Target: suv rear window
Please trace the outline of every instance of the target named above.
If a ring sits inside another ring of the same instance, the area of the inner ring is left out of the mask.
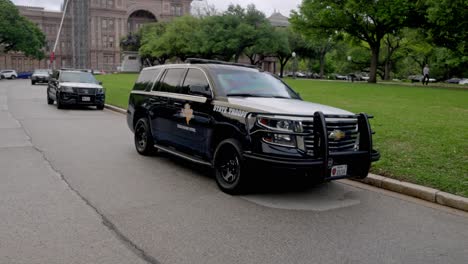
[[[183,76],[186,71],[186,69],[178,68],[176,69],[168,69],[165,74],[163,79],[161,82],[158,90],[164,92],[177,93],[181,93],[180,84]]]
[[[153,86],[155,78],[160,74],[161,69],[157,68],[158,69],[152,69],[144,70],[140,73],[139,77],[134,86],[133,90],[143,91],[148,90],[150,90]]]

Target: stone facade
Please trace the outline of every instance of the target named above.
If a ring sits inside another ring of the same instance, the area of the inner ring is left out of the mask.
[[[116,71],[121,63],[122,56],[119,45],[120,39],[129,33],[138,30],[144,23],[156,21],[166,21],[178,16],[189,14],[192,0],[73,0],[67,10],[67,14],[55,54],[57,68],[67,67],[88,68],[104,71]],[[20,13],[38,25],[45,34],[47,40],[46,51],[47,59],[40,61],[28,58],[19,53],[10,53],[0,57],[0,69],[14,69],[20,72],[33,70],[37,68],[49,68],[49,55],[54,46],[57,33],[63,12],[48,11],[38,7],[18,6]],[[84,7],[88,12],[81,12]]]

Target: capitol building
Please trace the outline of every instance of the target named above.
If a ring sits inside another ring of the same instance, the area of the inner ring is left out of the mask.
[[[170,20],[176,17],[189,14],[192,0],[70,0],[66,12],[64,24],[55,54],[56,68],[70,67],[77,68],[87,68],[105,71],[115,71],[121,66],[123,57],[119,44],[121,39],[130,33],[135,32],[145,23]],[[49,59],[50,53],[53,49],[63,14],[63,5],[62,12],[50,11],[40,7],[26,6],[17,6],[21,14],[37,24],[46,36],[46,58],[41,61],[26,57],[22,53],[12,52],[0,56],[0,69],[14,69],[20,72],[31,71],[37,68],[49,68]]]

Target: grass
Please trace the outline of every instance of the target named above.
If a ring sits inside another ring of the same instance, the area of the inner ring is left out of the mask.
[[[370,121],[375,132],[374,141],[375,148],[380,151],[382,156],[381,160],[373,165],[372,172],[378,174],[435,188],[452,193],[468,197],[468,89],[449,89],[424,87],[416,85],[354,83],[335,81],[298,80],[286,80],[294,89],[300,93],[304,100],[316,102],[341,108],[354,112],[365,112],[376,116]],[[108,103],[126,108],[129,92],[138,76],[129,74],[98,76],[107,89],[107,99]]]
[[[128,105],[129,94],[133,87],[136,80],[137,80],[138,76],[137,74],[110,74],[108,75],[98,75],[96,76],[98,80],[103,82],[103,85],[106,89],[106,103],[108,103],[126,109]]]

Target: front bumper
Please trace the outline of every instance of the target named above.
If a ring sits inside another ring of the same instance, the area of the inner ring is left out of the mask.
[[[48,83],[49,79],[48,77],[37,77],[33,76],[32,78],[31,76],[31,80],[34,82],[47,83]]]
[[[369,169],[368,152],[362,151],[357,151],[353,152],[346,152],[334,154],[330,154],[326,160],[322,158],[306,158],[302,159],[282,157],[277,157],[269,155],[246,152],[243,153],[243,157],[248,164],[261,167],[274,168],[289,170],[298,170],[308,172],[314,172],[314,176],[328,180],[334,180],[348,178],[362,178],[367,176]],[[334,177],[331,176],[331,168],[338,165],[347,165],[347,175]],[[373,162],[380,159],[380,152],[373,150],[371,157],[371,161]]]
[[[315,139],[314,148],[309,152],[298,155],[297,151],[281,152],[266,148],[258,148],[247,151],[243,153],[243,157],[249,164],[262,165],[272,168],[279,168],[299,170],[312,172],[312,174],[325,180],[333,180],[347,178],[365,178],[368,174],[372,162],[380,160],[380,153],[373,149],[372,135],[373,133],[370,127],[369,120],[370,116],[362,113],[358,115],[325,115],[321,112],[317,112],[312,116],[307,116],[307,118],[313,118],[313,125],[314,129],[312,133]],[[359,144],[357,149],[342,151],[338,151],[330,147],[328,137],[331,129],[327,125],[326,118],[333,118],[352,119],[357,120],[358,134]],[[331,170],[338,165],[347,165],[347,170],[346,175],[338,176],[332,176]],[[254,134],[256,133],[261,135],[270,131],[257,130],[257,132],[249,133],[250,141],[259,141],[259,137]],[[302,136],[306,135],[305,133],[287,132],[290,136]],[[269,153],[265,152],[266,149]],[[246,121],[248,125],[248,119]]]
[[[87,95],[81,95],[74,93],[62,93],[64,92],[60,93],[60,102],[65,105],[104,105],[105,103],[105,94]]]

